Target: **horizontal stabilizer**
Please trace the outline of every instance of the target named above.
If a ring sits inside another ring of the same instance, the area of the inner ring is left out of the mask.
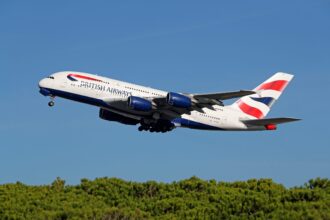
[[[297,121],[302,119],[290,118],[269,118],[267,119],[263,119],[247,120],[243,120],[241,121],[247,125],[260,126],[262,126],[272,124],[278,124],[292,122]]]

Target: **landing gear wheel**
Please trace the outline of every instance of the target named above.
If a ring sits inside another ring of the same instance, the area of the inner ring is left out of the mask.
[[[53,107],[55,103],[53,102],[55,101],[50,101],[48,104],[49,107]]]

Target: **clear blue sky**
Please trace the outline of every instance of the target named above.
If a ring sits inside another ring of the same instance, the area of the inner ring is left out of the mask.
[[[155,180],[168,182],[194,176],[225,181],[245,180],[251,178],[271,178],[287,186],[300,185],[315,177],[330,177],[330,119],[329,115],[330,75],[330,1],[134,1],[24,1],[0,1],[0,72],[1,76],[0,111],[0,183],[20,181],[29,184],[48,184],[58,176],[73,184],[79,183],[81,178],[114,177],[137,181]],[[295,74],[295,78],[279,101],[274,106],[269,117],[288,116],[302,118],[303,121],[282,126],[275,132],[209,132],[180,129],[164,134],[139,133],[136,128],[98,119],[98,108],[61,99],[56,99],[56,106],[52,109],[47,106],[48,99],[39,94],[37,84],[40,79],[54,72],[63,70],[84,71],[166,90],[181,92],[210,92],[243,89],[251,89],[277,71],[283,71]]]

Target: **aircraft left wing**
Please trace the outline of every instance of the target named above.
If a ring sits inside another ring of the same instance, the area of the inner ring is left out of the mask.
[[[224,100],[232,99],[242,97],[248,95],[255,94],[255,92],[254,91],[246,90],[241,90],[239,91],[225,92],[219,93],[215,93],[197,94],[193,94],[189,96],[192,96],[197,102],[197,104],[216,104],[223,105],[222,102]]]
[[[193,94],[193,97],[196,99],[207,99],[224,100],[231,99],[240,97],[248,95],[255,94],[255,92],[254,91],[246,90],[239,90],[241,91],[225,92],[219,93],[215,93],[197,94]]]
[[[126,114],[119,110],[118,111],[114,109],[122,109],[124,110],[128,108],[128,98],[110,98],[104,97],[106,98],[102,98],[103,102],[110,106],[111,108],[112,106],[111,111],[117,114],[134,119],[138,116],[141,120],[141,117],[151,117],[156,113],[161,113],[161,118],[171,120],[171,119],[176,118],[185,113],[189,113],[192,109],[178,108],[174,107],[166,104],[166,97],[140,97],[151,102],[152,104],[152,109],[149,111],[145,112],[141,112],[141,114],[136,113],[133,115],[134,114],[130,114],[124,115]]]
[[[238,91],[218,93],[197,94],[177,93],[178,96],[186,97],[186,99],[190,99],[192,106],[188,108],[180,108],[172,106],[167,103],[167,97],[139,97],[149,101],[153,104],[153,111],[161,111],[163,110],[172,111],[178,114],[188,113],[193,110],[202,111],[201,109],[204,107],[212,108],[212,105],[219,105],[223,106],[222,100],[224,100],[236,98],[248,95],[255,94],[255,91],[243,90]],[[115,105],[122,108],[126,107],[127,105],[128,98],[120,98],[114,99],[106,97],[102,100],[108,104]]]

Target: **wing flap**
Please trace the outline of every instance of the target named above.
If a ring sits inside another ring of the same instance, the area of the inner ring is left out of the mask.
[[[262,119],[248,120],[243,120],[241,121],[247,125],[258,126],[262,126],[272,124],[279,124],[292,122],[301,120],[302,119],[290,118],[270,118],[266,119]]]

